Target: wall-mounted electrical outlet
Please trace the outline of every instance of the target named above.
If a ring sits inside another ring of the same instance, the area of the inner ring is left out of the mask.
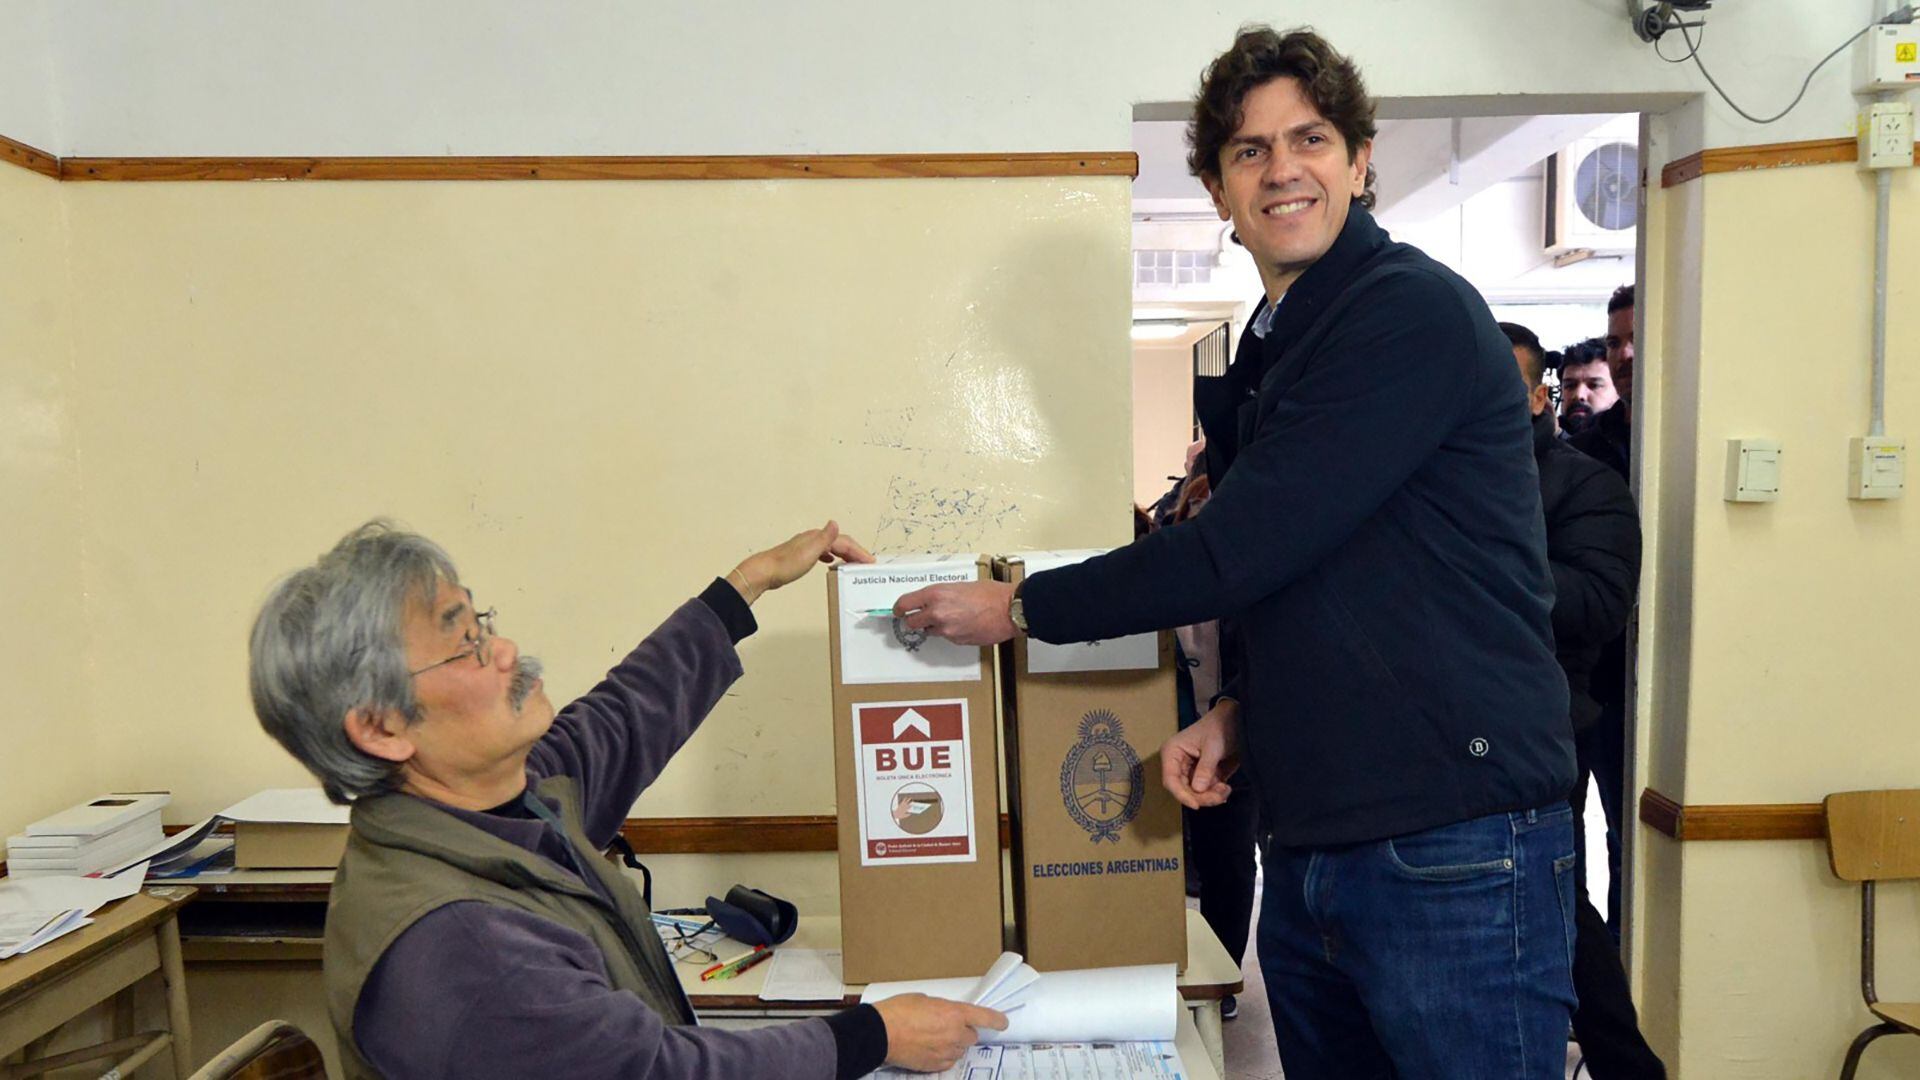
[[[1883,437],[1857,437],[1850,440],[1848,498],[1863,500],[1900,498],[1904,490],[1905,440]]]
[[[1914,117],[1912,104],[1904,102],[1875,102],[1860,116],[1858,124],[1858,160],[1861,168],[1871,170],[1913,167],[1915,148]]]

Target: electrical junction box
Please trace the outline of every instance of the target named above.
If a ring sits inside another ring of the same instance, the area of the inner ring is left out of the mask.
[[[1913,105],[1905,102],[1876,102],[1858,117],[1858,161],[1860,168],[1868,170],[1911,168],[1914,164],[1915,141]]]
[[[1920,26],[1911,23],[1876,25],[1867,31],[1858,47],[1856,67],[1856,92],[1864,94],[1891,91],[1902,91],[1920,87]]]
[[[1731,439],[1728,444],[1725,500],[1732,502],[1765,502],[1776,500],[1780,488],[1781,445],[1776,439]]]
[[[1905,447],[1903,440],[1883,437],[1857,437],[1850,440],[1848,498],[1864,500],[1899,498],[1904,491]]]

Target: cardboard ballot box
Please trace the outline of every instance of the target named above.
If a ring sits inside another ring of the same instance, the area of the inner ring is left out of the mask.
[[[983,579],[989,570],[985,560],[968,556],[896,556],[871,565],[838,565],[828,573],[844,978],[850,984],[976,974],[987,969],[1002,951],[1003,928],[993,670],[987,650],[907,631],[886,612],[900,596],[929,584]]]
[[[999,650],[1012,838],[1013,903],[1020,950],[1034,967],[1042,971],[1172,962],[1184,966],[1186,954],[1181,808],[1160,782],[1159,748],[1177,729],[1172,637],[1166,632],[1061,647],[1021,637]],[[1028,574],[1080,561],[1099,552],[1080,551],[1006,556],[994,561],[995,577],[1017,584]]]

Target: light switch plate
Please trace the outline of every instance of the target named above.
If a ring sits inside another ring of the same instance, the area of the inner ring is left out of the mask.
[[[1781,484],[1781,445],[1777,440],[1757,438],[1728,440],[1725,500],[1732,502],[1768,502],[1777,499]]]

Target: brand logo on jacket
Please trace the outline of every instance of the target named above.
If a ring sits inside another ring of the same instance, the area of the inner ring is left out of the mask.
[[[1468,750],[1471,755],[1477,757],[1485,757],[1490,749],[1490,745],[1485,738],[1476,737],[1469,742]]]

